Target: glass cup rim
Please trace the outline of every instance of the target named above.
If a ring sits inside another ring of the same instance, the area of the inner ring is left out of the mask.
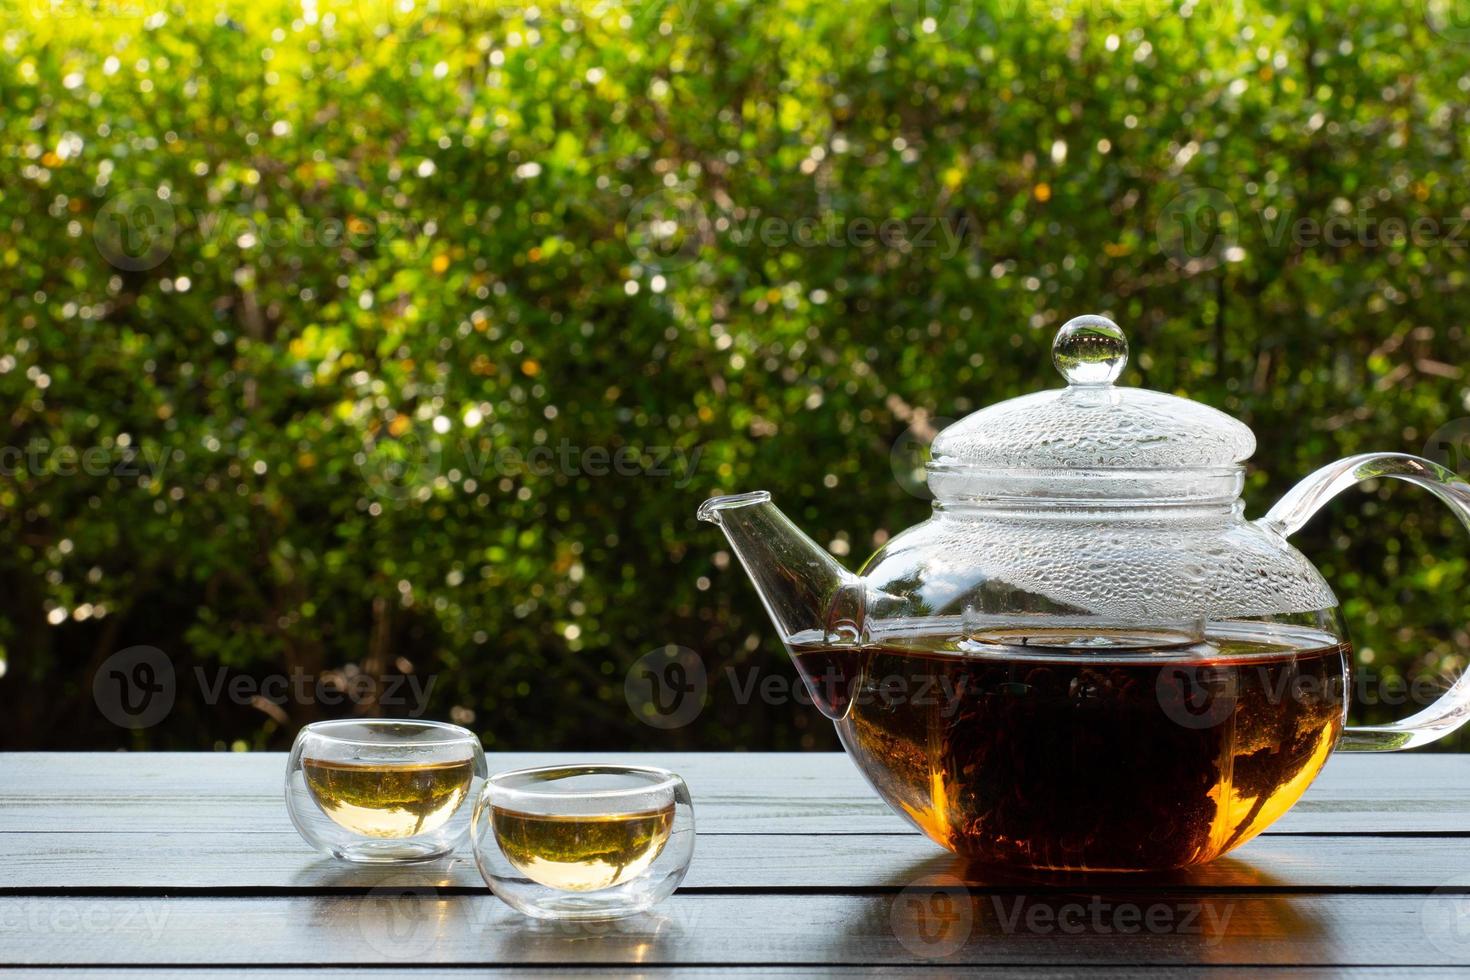
[[[658,767],[609,763],[563,764],[515,769],[493,774],[486,779],[484,794],[488,796],[492,790],[516,796],[544,800],[575,798],[582,799],[614,799],[676,789],[684,781],[673,771]],[[548,791],[535,789],[536,782],[527,787],[504,785],[508,779],[562,772],[567,776],[599,774],[633,775],[655,777],[649,784],[619,789],[565,791]]]
[[[472,742],[478,743],[478,737],[472,732],[460,726],[445,722],[423,719],[387,718],[351,718],[326,720],[309,723],[302,728],[299,737],[309,734],[338,744],[374,747],[397,747],[404,746],[428,748]],[[330,729],[348,725],[372,727],[391,725],[410,726],[449,733],[450,737],[420,741],[397,743],[387,741],[351,738],[331,733]]]

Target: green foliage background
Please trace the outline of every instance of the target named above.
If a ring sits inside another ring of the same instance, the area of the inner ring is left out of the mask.
[[[1359,450],[1423,451],[1433,432],[1470,414],[1466,325],[1470,33],[1420,4],[1162,0],[948,3],[929,24],[904,0],[685,0],[516,5],[481,0],[174,3],[157,0],[9,0],[0,55],[0,442],[40,458],[0,476],[0,627],[4,747],[281,747],[321,705],[207,705],[193,674],[403,672],[435,680],[427,713],[467,721],[492,748],[832,747],[829,728],[809,707],[737,703],[726,669],[792,676],[752,590],[694,507],[710,493],[766,488],[813,536],[858,560],[926,510],[893,476],[890,449],[916,418],[949,417],[1058,381],[1048,361],[1051,332],[1073,314],[1106,311],[1127,328],[1136,354],[1123,381],[1186,394],[1240,416],[1262,439],[1246,491],[1252,515],[1310,469]],[[1339,591],[1361,653],[1387,675],[1456,673],[1469,651],[1466,540],[1443,509],[1410,488],[1346,496],[1298,539]],[[109,653],[150,643],[174,658],[181,693],[166,722],[136,733],[111,726],[92,704],[91,677]],[[624,702],[623,677],[638,656],[668,643],[699,651],[711,675],[711,702],[693,724],[672,732],[643,726]],[[594,475],[582,464],[533,473],[513,461],[538,446],[638,450],[644,475]],[[862,238],[863,221],[960,230],[960,248]],[[1180,239],[1169,230],[1220,198],[1213,235]],[[1290,230],[1337,215],[1354,230],[1332,245]],[[1434,221],[1434,235],[1374,237],[1387,219]],[[132,269],[127,249],[164,241],[160,263]],[[806,219],[829,231],[800,244],[776,232]],[[654,476],[656,446],[698,465]],[[109,461],[99,476],[71,472],[88,449]]]

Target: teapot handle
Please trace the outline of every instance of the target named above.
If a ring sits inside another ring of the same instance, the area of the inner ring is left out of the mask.
[[[1332,498],[1349,487],[1363,481],[1388,477],[1399,479],[1422,486],[1450,506],[1463,525],[1470,529],[1470,485],[1450,470],[1431,461],[1410,455],[1394,453],[1374,453],[1349,457],[1322,468],[1297,484],[1256,524],[1284,538],[1295,532]],[[1346,728],[1337,747],[1341,751],[1392,751],[1416,747],[1441,739],[1470,721],[1470,671],[1463,672],[1451,688],[1433,703],[1411,717],[1392,724]]]

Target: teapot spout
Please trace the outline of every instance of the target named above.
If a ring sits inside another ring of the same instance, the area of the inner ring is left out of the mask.
[[[866,607],[864,583],[803,532],[772,503],[769,492],[756,492],[710,498],[699,508],[697,517],[720,527],[754,586],[817,706],[833,720],[843,718],[849,706],[865,632]]]
[[[862,635],[862,581],[840,565],[830,554],[794,525],[772,502],[769,492],[756,492],[710,498],[699,507],[698,518],[721,527],[788,649],[810,645],[857,645]]]

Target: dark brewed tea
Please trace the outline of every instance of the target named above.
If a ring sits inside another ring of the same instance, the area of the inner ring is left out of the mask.
[[[846,748],[878,792],[936,842],[980,861],[1048,869],[1127,870],[1176,867],[1208,861],[1251,838],[1293,805],[1324,764],[1343,726],[1349,650],[1328,633],[1297,627],[1244,623],[1211,627],[1202,643],[1136,646],[1117,636],[1009,633],[976,639],[920,635],[890,638],[859,652],[795,649],[803,675],[819,684],[815,696],[835,715],[852,703],[837,725]]]

